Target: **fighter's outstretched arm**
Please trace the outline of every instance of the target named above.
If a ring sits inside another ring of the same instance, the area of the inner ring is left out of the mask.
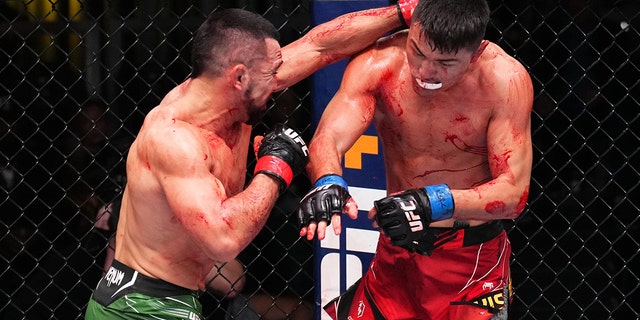
[[[390,31],[402,27],[405,22],[399,18],[398,5],[359,11],[345,14],[315,27],[302,37],[282,49],[283,64],[277,73],[278,85],[276,91],[284,89],[304,79],[320,68],[348,57],[362,50]],[[415,6],[418,1],[400,1],[407,11],[407,7]]]

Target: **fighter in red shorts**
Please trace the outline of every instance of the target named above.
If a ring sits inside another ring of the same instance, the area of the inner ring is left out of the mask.
[[[333,318],[342,319],[506,319],[511,293],[509,263],[511,248],[502,224],[503,219],[515,219],[524,210],[528,197],[532,159],[530,124],[533,96],[532,82],[524,67],[495,44],[483,39],[490,13],[486,0],[423,0],[415,7],[409,29],[379,40],[376,44],[353,58],[346,68],[341,86],[325,110],[310,145],[310,160],[307,171],[315,186],[301,201],[298,213],[302,237],[323,239],[330,222],[336,235],[341,232],[340,213],[344,212],[354,219],[358,212],[342,174],[341,163],[345,154],[371,124],[375,124],[383,149],[388,196],[375,202],[368,215],[382,231],[375,256],[365,277],[325,308]]]

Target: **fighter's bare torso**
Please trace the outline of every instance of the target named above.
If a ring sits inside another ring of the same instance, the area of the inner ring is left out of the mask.
[[[204,278],[217,261],[207,255],[197,240],[192,238],[174,211],[179,210],[176,203],[169,203],[161,185],[161,180],[172,174],[172,167],[179,168],[189,167],[191,159],[177,159],[161,152],[168,150],[189,154],[201,162],[192,166],[194,170],[207,170],[201,174],[215,177],[211,190],[217,192],[220,200],[241,192],[245,181],[245,170],[250,131],[250,127],[243,125],[221,130],[213,124],[198,126],[191,123],[193,119],[183,119],[185,113],[180,112],[180,106],[170,98],[175,92],[169,94],[163,103],[148,114],[135,142],[131,146],[127,160],[128,181],[123,198],[120,222],[117,232],[116,259],[146,275],[192,289],[204,289]],[[184,190],[183,199],[175,200],[189,202],[189,190]],[[190,103],[186,101],[178,103]]]
[[[492,43],[488,45],[478,60],[470,65],[468,71],[454,86],[437,90],[428,90],[420,88],[411,74],[406,62],[405,49],[406,36],[400,34],[380,42],[371,54],[378,69],[383,71],[369,79],[375,89],[373,95],[376,101],[376,109],[373,120],[383,145],[388,193],[442,183],[446,183],[453,189],[472,189],[493,179],[489,157],[493,157],[496,162],[508,165],[509,154],[505,146],[494,145],[489,149],[489,143],[496,143],[500,140],[490,127],[496,113],[505,113],[501,109],[514,107],[509,100],[518,98],[514,93],[518,91],[517,85],[509,81],[513,73],[522,72],[518,64],[501,49]],[[432,224],[432,226],[451,226],[452,220]],[[469,220],[472,226],[485,221]],[[507,153],[496,153],[503,149]]]

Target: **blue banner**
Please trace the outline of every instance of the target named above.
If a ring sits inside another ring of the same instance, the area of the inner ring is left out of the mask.
[[[316,319],[330,319],[322,307],[332,299],[340,295],[352,284],[365,274],[375,251],[379,233],[371,227],[372,221],[367,218],[368,211],[373,205],[373,201],[386,196],[386,185],[381,145],[373,124],[358,140],[345,156],[343,166],[343,176],[349,185],[349,191],[359,205],[359,219],[353,220],[344,215],[342,221],[343,228],[340,236],[335,236],[329,226],[325,240],[316,242],[315,260],[316,298]],[[316,127],[324,109],[339,87],[344,69],[347,63],[346,59],[321,69],[312,76],[313,126]],[[312,17],[314,26],[330,20],[340,15],[350,12],[389,5],[389,1],[340,1],[314,0],[312,4]]]

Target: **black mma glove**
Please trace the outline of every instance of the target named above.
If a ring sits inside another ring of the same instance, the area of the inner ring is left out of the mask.
[[[308,161],[308,148],[304,141],[296,131],[281,124],[276,124],[272,131],[265,135],[259,147],[257,154],[257,163],[255,167],[254,174],[265,174],[270,176],[278,181],[280,188],[280,192],[284,191],[289,185],[294,176],[302,172]]]
[[[326,221],[329,226],[332,214],[341,214],[344,208],[351,197],[348,191],[348,185],[340,175],[330,174],[321,177],[316,182],[313,189],[301,200],[297,212],[297,218],[300,228],[308,226],[311,221],[315,222]]]
[[[377,224],[391,240],[392,244],[398,246],[405,246],[418,241],[424,236],[429,225],[433,221],[437,221],[449,219],[453,216],[454,208],[454,203],[448,186],[443,184],[416,189],[406,190],[406,191],[374,201],[374,205],[377,211],[375,217]]]

